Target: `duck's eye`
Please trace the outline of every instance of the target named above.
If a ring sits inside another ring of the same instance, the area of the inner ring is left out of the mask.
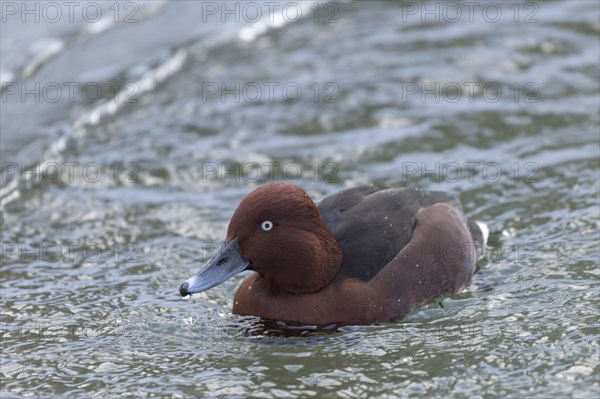
[[[270,231],[273,227],[274,226],[272,222],[267,220],[268,221],[263,221],[261,225],[261,229],[264,231]]]

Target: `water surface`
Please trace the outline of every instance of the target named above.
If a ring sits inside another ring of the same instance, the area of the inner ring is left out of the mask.
[[[2,397],[248,397],[453,397],[594,397],[600,393],[598,323],[600,12],[597,1],[512,2],[479,4],[472,11],[457,2],[462,18],[437,2],[395,2],[293,3],[286,11],[300,10],[301,17],[282,13],[283,3],[260,19],[239,7],[238,17],[224,15],[219,3],[194,1],[131,3],[120,6],[117,19],[109,2],[101,2],[102,19],[90,22],[79,14],[53,23],[8,15],[2,26],[2,114],[1,123],[2,190],[1,357]],[[445,190],[460,196],[467,214],[488,223],[498,231],[480,262],[481,275],[467,292],[415,311],[399,323],[344,328],[335,333],[303,332],[291,337],[243,334],[255,321],[231,316],[232,297],[243,275],[184,302],[177,287],[200,267],[223,237],[236,204],[256,185],[278,179],[298,183],[316,200],[347,187],[368,183]],[[485,283],[494,287],[489,293],[480,289]]]

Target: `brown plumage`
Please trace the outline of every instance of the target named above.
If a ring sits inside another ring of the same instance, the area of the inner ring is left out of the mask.
[[[253,315],[268,319],[313,324],[344,323],[359,324],[397,320],[416,307],[439,297],[459,292],[468,285],[475,270],[475,261],[484,242],[483,235],[477,226],[465,217],[457,199],[449,194],[412,189],[384,189],[373,186],[353,188],[326,198],[317,206],[300,187],[286,183],[272,183],[255,189],[243,199],[231,219],[226,240],[238,256],[218,254],[208,267],[212,274],[219,264],[229,264],[236,257],[237,270],[249,269],[256,272],[243,281],[234,298],[233,312],[242,315]],[[197,291],[193,287],[206,273],[202,271],[179,288],[183,296]],[[202,287],[211,287],[210,281],[202,281]]]

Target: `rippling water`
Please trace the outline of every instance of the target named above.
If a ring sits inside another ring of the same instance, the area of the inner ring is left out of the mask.
[[[600,13],[598,1],[440,3],[414,2],[275,3],[273,10],[263,3],[179,2],[77,3],[70,9],[58,2],[61,16],[39,2],[28,15],[20,2],[2,2],[2,117],[1,122],[2,190],[1,357],[2,397],[233,396],[451,397],[593,397],[600,394],[598,324]],[[275,180],[298,182],[316,199],[365,182],[446,190],[460,196],[468,215],[488,222],[498,231],[480,263],[481,273],[470,289],[437,305],[421,307],[399,323],[268,335],[252,320],[230,316],[232,297],[242,276],[184,302],[178,295],[178,285],[197,270],[225,234],[227,223],[239,200],[257,184]]]

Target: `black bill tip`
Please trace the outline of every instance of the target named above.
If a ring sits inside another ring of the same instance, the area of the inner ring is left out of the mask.
[[[183,282],[185,283],[182,283],[179,289],[179,291],[182,297],[185,297],[192,294],[188,291],[189,287],[189,283],[187,282]]]

